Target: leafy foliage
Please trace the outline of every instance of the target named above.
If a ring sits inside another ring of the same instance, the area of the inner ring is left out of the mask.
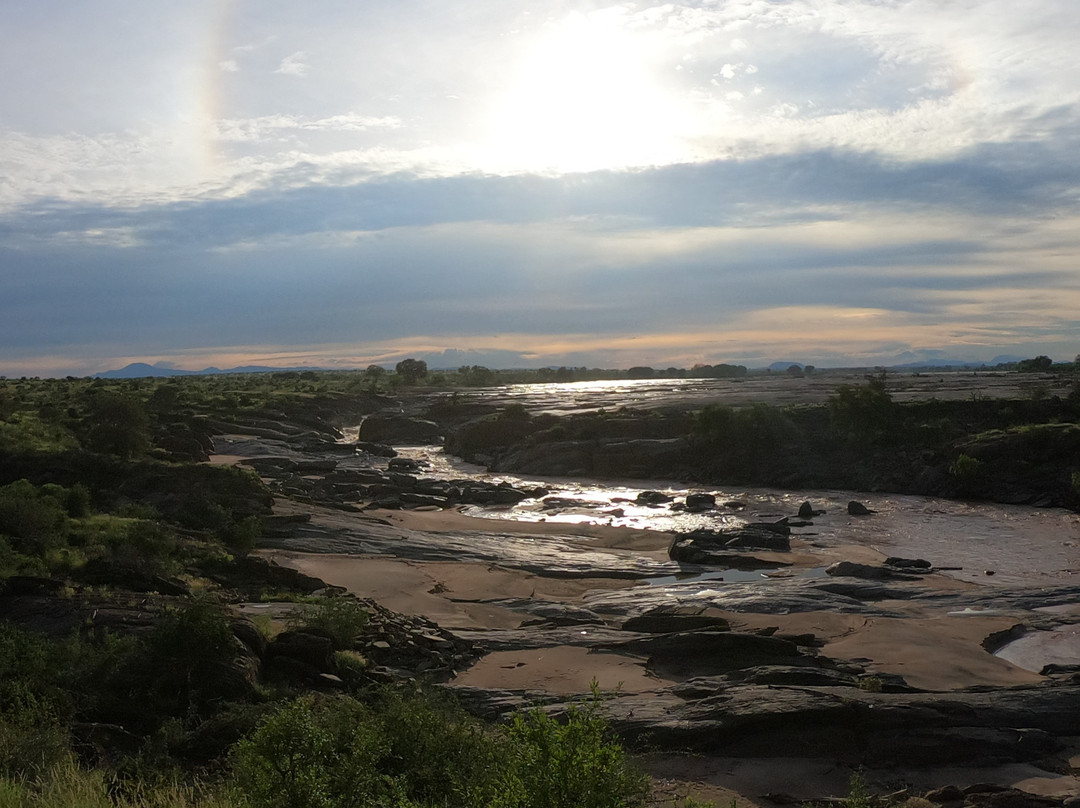
[[[834,432],[842,439],[854,443],[887,443],[895,438],[894,428],[897,420],[897,409],[887,388],[886,374],[883,370],[880,374],[867,376],[867,385],[840,385],[828,402]]]
[[[524,800],[522,804],[535,808],[627,808],[643,804],[647,791],[647,779],[631,766],[624,750],[612,737],[606,721],[599,715],[599,701],[595,699],[589,704],[572,708],[562,723],[539,710],[516,716],[510,728],[514,760],[513,771]]]

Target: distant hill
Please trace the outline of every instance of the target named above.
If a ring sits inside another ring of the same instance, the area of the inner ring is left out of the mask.
[[[122,368],[94,374],[94,378],[115,379],[204,375],[213,375],[243,373],[316,371],[325,369],[317,367],[287,367],[247,366],[225,369],[210,367],[200,370],[187,370],[159,365],[152,365],[144,363],[133,363]]]

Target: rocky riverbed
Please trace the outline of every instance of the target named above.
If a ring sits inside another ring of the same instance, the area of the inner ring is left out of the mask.
[[[698,783],[703,795],[733,793],[755,804],[826,797],[843,791],[851,771],[861,768],[878,791],[936,792],[930,798],[945,803],[1036,805],[1043,794],[1055,805],[1080,792],[1080,670],[1067,660],[1043,668],[1032,653],[1023,665],[1002,648],[1043,635],[1073,637],[1080,622],[1080,587],[1064,568],[1012,578],[996,564],[959,577],[950,559],[882,553],[868,537],[891,519],[863,497],[844,507],[796,492],[769,500],[767,507],[752,497],[717,498],[712,490],[641,488],[624,503],[585,504],[557,480],[514,481],[425,469],[421,458],[399,455],[390,444],[418,426],[386,416],[379,433],[390,443],[295,435],[262,423],[257,434],[240,424],[222,426],[213,460],[256,468],[276,492],[275,514],[260,545],[262,555],[394,610],[430,621],[416,630],[450,643],[449,684],[470,710],[495,718],[530,704],[557,711],[589,695],[591,682],[610,696],[603,706],[622,735],[642,749],[658,750],[644,758],[657,776]],[[696,527],[676,533],[617,524],[634,507],[700,517]],[[478,518],[524,507],[534,515],[522,521]],[[385,664],[388,676],[422,676],[423,669]],[[1075,530],[1075,520],[1063,513],[1064,530]],[[430,438],[446,429],[435,423]],[[761,772],[774,772],[767,787]]]

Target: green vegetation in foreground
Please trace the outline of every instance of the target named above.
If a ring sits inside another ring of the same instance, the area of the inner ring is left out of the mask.
[[[313,691],[287,677],[261,677],[257,658],[239,640],[229,605],[243,596],[222,583],[255,543],[271,499],[257,474],[198,463],[208,420],[267,419],[305,423],[329,436],[328,414],[370,405],[356,375],[275,374],[265,377],[164,380],[0,380],[0,594],[17,607],[0,620],[0,808],[74,808],[328,808],[374,806],[405,808],[617,808],[644,805],[648,782],[610,731],[596,699],[555,718],[539,711],[522,714],[506,726],[488,726],[423,687],[373,686],[363,675],[368,662],[351,648],[369,620],[363,606],[348,597],[318,598],[276,587],[299,604],[287,627],[330,638],[342,687],[334,694]]]

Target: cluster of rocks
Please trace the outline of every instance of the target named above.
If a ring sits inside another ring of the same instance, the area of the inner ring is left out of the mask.
[[[418,476],[422,469],[417,461],[407,458],[391,457],[385,469],[370,467],[344,467],[335,459],[302,460],[286,457],[271,456],[244,459],[243,464],[255,469],[266,478],[273,492],[298,501],[315,503],[351,510],[361,507],[392,509],[426,507],[447,508],[462,505],[494,506],[515,504],[525,499],[545,496],[547,488],[518,488],[506,483],[494,483],[465,478],[446,480]]]
[[[368,683],[409,681],[419,678],[436,682],[445,682],[453,678],[457,672],[471,666],[482,653],[473,643],[457,637],[430,621],[393,612],[370,600],[360,600],[368,616],[366,623],[342,655],[336,655],[333,640],[316,628],[302,627],[280,633],[258,651],[267,676],[313,687],[335,688],[348,684],[352,686]]]
[[[704,528],[678,534],[669,546],[668,555],[674,561],[693,564],[726,566],[734,568],[751,568],[784,565],[776,561],[762,562],[752,556],[747,556],[736,551],[751,550],[781,552],[790,552],[790,524],[782,522],[751,523],[737,528],[711,529]]]

